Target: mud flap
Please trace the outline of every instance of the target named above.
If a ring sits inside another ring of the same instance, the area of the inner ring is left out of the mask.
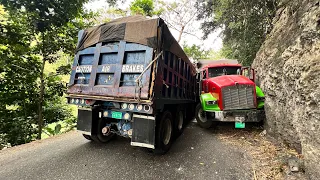
[[[95,119],[99,118],[99,112],[97,110],[93,109],[78,109],[78,115],[77,126],[77,130],[83,133],[84,134],[89,135],[93,134],[92,124],[94,119]]]
[[[133,131],[131,140],[131,144],[132,146],[136,146],[150,148],[155,149],[155,117],[150,116],[138,115],[134,114],[133,117]]]

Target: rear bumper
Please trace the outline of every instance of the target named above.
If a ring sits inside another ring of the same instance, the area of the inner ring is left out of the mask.
[[[138,103],[138,102],[141,103],[152,104],[152,102],[151,100],[147,100],[141,99],[140,101],[136,101],[138,100],[133,98],[132,99],[128,98],[115,97],[101,96],[90,95],[74,94],[69,94],[65,97],[68,99],[74,98],[77,99],[87,99],[99,101],[103,101],[120,102],[124,102],[129,103],[127,102]],[[72,104],[71,102],[70,104]]]
[[[120,135],[124,137],[131,138],[131,145],[136,146],[150,148],[155,149],[155,132],[156,122],[154,116],[137,114],[131,114],[129,119],[114,118],[108,114],[112,114],[112,111],[104,110],[98,107],[90,109],[88,108],[78,109],[78,113],[77,130],[83,134],[90,135],[90,136],[95,135],[101,134],[101,129],[102,131],[103,126],[98,125],[100,120],[103,120],[105,124],[109,124],[112,130],[116,131],[118,135]],[[132,136],[127,133],[130,129],[132,133]],[[122,122],[126,119],[126,123]],[[116,111],[119,112],[124,113],[126,112]]]
[[[214,117],[214,121],[231,122],[257,122],[264,121],[265,117],[265,111],[263,110],[259,110],[254,109],[250,110],[242,110],[224,111],[220,111],[210,112],[212,113],[212,117]],[[208,113],[210,113],[209,111]]]

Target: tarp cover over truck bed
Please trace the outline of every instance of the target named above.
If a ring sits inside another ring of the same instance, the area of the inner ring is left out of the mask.
[[[128,17],[120,18],[85,30],[78,44],[76,51],[81,50],[101,42],[125,41],[130,42],[141,44],[154,48],[161,48],[164,50],[170,51],[186,61],[190,61],[178,43],[172,35],[162,19],[161,18],[149,19],[143,16],[130,16]],[[158,34],[158,26],[163,26],[163,30],[162,35],[163,41],[161,47],[158,47],[157,32]]]
[[[182,49],[172,35],[164,22],[161,18],[149,19],[142,16],[132,16],[118,19],[85,30],[79,33],[78,45],[76,49],[76,54],[72,69],[68,91],[69,96],[76,97],[82,97],[96,99],[116,99],[127,98],[126,100],[138,98],[145,99],[149,99],[150,95],[154,89],[151,89],[152,84],[151,80],[153,76],[152,71],[155,70],[153,66],[144,71],[156,56],[163,50],[163,54],[167,51],[177,56],[180,60],[175,61],[180,64],[182,68],[188,69],[193,76],[197,72]],[[141,75],[141,82],[139,88],[135,80]]]

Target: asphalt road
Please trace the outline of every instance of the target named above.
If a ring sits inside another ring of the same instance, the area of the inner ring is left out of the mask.
[[[252,179],[252,171],[250,163],[250,158],[243,149],[237,149],[231,145],[224,143],[217,138],[212,130],[201,129],[196,124],[190,123],[182,135],[176,140],[171,149],[166,155],[158,156],[148,152],[144,149],[130,146],[130,140],[119,137],[107,144],[98,144],[88,141],[75,131],[51,138],[26,144],[0,151],[0,179],[6,180],[17,179],[125,179],[197,179],[201,180],[208,179],[220,180],[221,179],[233,180],[244,179]]]

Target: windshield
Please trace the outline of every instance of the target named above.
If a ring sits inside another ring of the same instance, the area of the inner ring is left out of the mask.
[[[215,77],[225,75],[239,75],[241,71],[241,68],[239,67],[213,67],[215,68],[210,68],[208,69],[208,73],[209,77]]]

